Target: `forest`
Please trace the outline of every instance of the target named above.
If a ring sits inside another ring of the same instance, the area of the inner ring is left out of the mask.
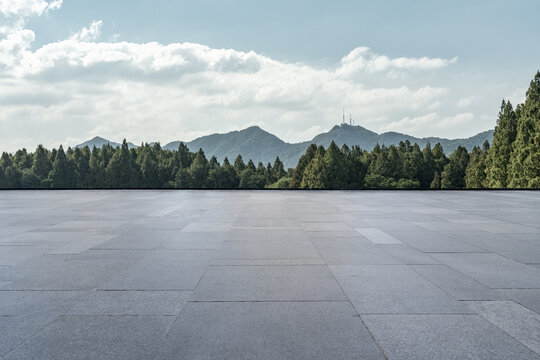
[[[470,153],[461,145],[447,157],[440,144],[427,145],[422,149],[416,144],[402,142],[397,146],[375,146],[371,151],[345,145],[340,148],[333,142],[326,148],[312,144],[300,158],[296,168],[286,170],[277,156],[273,164],[255,164],[251,159],[245,163],[240,154],[232,163],[226,158],[220,163],[215,157],[207,158],[202,150],[193,153],[182,142],[176,151],[164,150],[159,143],[129,149],[126,141],[115,149],[111,146],[96,147],[47,149],[40,144],[32,154],[23,148],[12,154],[4,152],[0,159],[0,189],[102,189],[135,188],[224,189],[427,189],[540,188],[540,72],[537,72],[527,91],[525,102],[514,108],[509,101],[502,100],[492,144],[485,142],[482,147],[474,147]]]

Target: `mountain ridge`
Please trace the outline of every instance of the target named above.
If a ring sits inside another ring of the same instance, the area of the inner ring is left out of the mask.
[[[333,140],[340,147],[344,144],[350,146],[356,145],[370,152],[376,144],[383,145],[397,145],[401,141],[409,140],[410,144],[417,143],[422,149],[428,142],[434,145],[439,142],[447,154],[451,153],[459,146],[465,146],[469,152],[475,146],[481,146],[485,140],[492,141],[494,129],[485,131],[468,138],[450,139],[435,137],[418,138],[413,136],[397,132],[387,132],[379,134],[358,125],[340,124],[333,127],[329,131],[316,135],[312,140],[296,143],[287,143],[275,135],[268,132],[257,126],[251,126],[242,130],[237,130],[225,133],[216,133],[200,137],[185,143],[191,151],[196,151],[201,147],[208,157],[215,156],[220,162],[226,157],[232,162],[240,153],[245,161],[251,159],[255,162],[272,163],[278,155],[286,167],[295,167],[300,157],[311,143],[327,147]],[[108,143],[115,147],[121,144],[98,137],[94,138],[75,147],[94,146],[101,147]],[[164,149],[177,150],[181,141],[173,141],[163,146]],[[131,143],[127,143],[130,148],[137,147]]]

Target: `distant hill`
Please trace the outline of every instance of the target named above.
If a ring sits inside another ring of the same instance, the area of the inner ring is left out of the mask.
[[[81,148],[87,146],[91,149],[95,146],[98,148],[100,148],[108,144],[112,146],[112,147],[116,147],[121,146],[121,143],[117,143],[97,136],[81,144],[74,146]],[[137,146],[130,142],[128,142],[128,148],[136,148]]]
[[[376,144],[385,145],[397,145],[401,141],[409,140],[411,144],[417,143],[422,148],[429,142],[432,146],[439,142],[447,154],[451,153],[460,145],[464,146],[470,151],[476,145],[481,146],[485,140],[492,141],[494,131],[490,130],[480,133],[472,137],[463,139],[449,139],[432,137],[426,138],[418,138],[405,134],[394,132],[389,132],[378,134],[360,126],[354,126],[346,124],[341,124],[333,127],[330,131],[317,135],[310,141],[299,143],[287,143],[270,133],[257,126],[249,127],[243,130],[220,134],[213,134],[201,137],[189,142],[185,142],[191,151],[196,151],[201,147],[208,157],[215,155],[220,162],[227,156],[231,164],[239,153],[246,163],[251,158],[256,164],[260,161],[264,163],[273,162],[276,156],[280,157],[286,167],[295,167],[300,157],[311,143],[327,147],[333,139],[340,148],[344,144],[350,146],[357,145],[364,149],[371,151]],[[97,137],[77,146],[82,147],[102,146],[109,143],[113,146],[121,145],[101,138]],[[180,140],[166,144],[163,148],[171,150],[179,149]],[[135,147],[135,144],[128,143],[130,147]]]

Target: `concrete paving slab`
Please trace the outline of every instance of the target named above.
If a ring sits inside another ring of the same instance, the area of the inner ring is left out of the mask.
[[[188,303],[188,304],[168,335],[164,345],[156,359],[321,359],[385,359],[360,319],[348,302],[239,302],[227,303],[220,302],[200,303]]]
[[[519,263],[496,254],[488,253],[462,253],[458,254],[432,254],[436,259],[480,282],[492,288],[540,288],[540,270]]]
[[[209,266],[191,298],[198,301],[331,301],[346,300],[345,296],[334,277],[326,266]]]
[[[412,269],[445,291],[457,300],[490,300],[501,299],[502,295],[498,292],[456,270],[446,265],[439,264],[441,265],[417,265],[411,266]]]
[[[504,191],[477,192],[339,191],[304,192],[300,191],[20,191],[0,192],[0,250],[13,249],[12,253],[0,252],[0,301],[0,357],[27,358],[179,358],[291,358],[480,358],[540,358],[520,341],[535,349],[533,321],[540,310],[539,262],[540,197],[536,192]],[[481,310],[466,306],[480,300],[487,301]],[[367,228],[372,232],[362,234],[356,230]],[[403,244],[387,244],[397,239]],[[510,300],[521,305],[507,305]]]
[[[450,314],[454,313],[461,314],[472,313],[468,308],[422,277],[405,265],[350,265],[342,266],[336,265],[330,267],[346,294],[360,314]]]
[[[107,249],[111,250],[120,249],[131,249],[138,250],[136,249],[149,250],[154,249],[169,238],[173,236],[177,231],[173,230],[159,230],[155,229],[151,230],[139,230],[126,232],[102,243],[92,248],[95,249]]]
[[[217,254],[216,259],[241,260],[257,260],[280,259],[321,259],[319,253],[311,241],[305,241],[269,240],[264,242],[228,242],[224,243],[221,249]]]
[[[357,228],[355,230],[360,233],[368,239],[375,244],[403,244],[401,241],[390,235],[378,229],[374,228]]]
[[[60,316],[50,324],[5,356],[5,360],[24,359],[41,359],[45,360],[78,359],[138,359],[145,360],[151,358],[158,348],[161,340],[174,321],[175,317],[165,316]]]
[[[402,264],[400,261],[379,247],[370,243],[365,243],[363,238],[359,240],[315,240],[313,241],[326,263],[332,265],[339,265],[356,264],[360,265],[373,264]]]
[[[101,290],[175,290],[179,291],[184,290],[193,290],[202,276],[213,255],[212,250],[184,250],[166,251],[156,250],[145,256],[127,268],[123,271],[116,274],[107,282],[102,284],[99,288]]]
[[[404,264],[410,265],[427,264],[441,264],[432,257],[427,253],[423,253],[412,247],[407,245],[380,245],[379,247]]]
[[[101,291],[99,290],[86,293],[75,301],[71,301],[68,306],[62,306],[61,315],[100,315],[123,316],[131,316],[136,315],[143,316],[175,316],[179,314],[192,292],[180,291]]]
[[[530,360],[540,358],[534,352],[489,322],[476,315],[367,315],[362,317],[368,328],[382,347],[389,359],[417,359],[421,360],[446,359],[477,359],[494,360],[517,359]]]
[[[502,289],[497,292],[501,293],[504,298],[513,300],[518,303],[539,314],[540,314],[540,289]]]
[[[540,315],[512,301],[472,301],[467,303],[476,313],[491,323],[498,327],[529,348],[540,356]]]

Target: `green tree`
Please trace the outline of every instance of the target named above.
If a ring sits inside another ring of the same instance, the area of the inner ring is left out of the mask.
[[[60,189],[73,188],[75,187],[75,182],[74,175],[72,172],[64,151],[62,145],[60,145],[55,157],[53,168],[49,175],[50,184],[52,188]]]
[[[495,130],[492,145],[488,153],[486,161],[486,177],[485,186],[491,188],[503,188],[507,187],[508,169],[513,143],[515,140],[517,132],[517,119],[516,114],[510,102],[505,102],[503,99]]]
[[[33,155],[33,160],[32,169],[36,176],[40,178],[40,180],[47,179],[49,175],[49,173],[52,169],[52,164],[49,158],[49,154],[47,150],[40,144],[36,149]]]
[[[205,188],[208,175],[208,162],[206,158],[202,149],[200,149],[194,159],[189,169],[191,180],[191,186],[194,188]]]
[[[130,188],[137,187],[138,183],[138,177],[135,170],[135,166],[126,141],[124,138],[122,145],[116,149],[108,164],[105,169],[106,181],[105,185],[110,188]]]
[[[457,189],[465,187],[465,174],[469,161],[469,155],[465,147],[459,146],[449,158],[449,163],[445,167],[443,172],[441,176],[441,188],[446,189]]]
[[[531,82],[526,94],[526,99],[524,104],[519,110],[516,139],[513,145],[510,161],[509,172],[509,186],[515,188],[540,188],[540,70]]]
[[[325,188],[334,189],[340,189],[345,188],[346,184],[347,175],[347,171],[345,159],[343,154],[337,146],[333,140],[325,152],[323,160],[324,162],[322,175]]]
[[[314,157],[317,150],[317,146],[315,144],[311,144],[307,149],[305,153],[301,156],[297,165],[293,172],[292,179],[290,183],[290,188],[300,188],[301,186],[305,169],[310,162]]]
[[[277,156],[271,169],[271,175],[273,179],[277,180],[285,176],[286,174],[283,164],[279,158],[279,156]]]
[[[470,156],[470,160],[466,170],[465,180],[466,188],[476,189],[483,188],[485,182],[486,174],[486,162],[487,154],[489,150],[489,142],[486,140],[483,145],[481,150],[478,146],[475,146],[471,152]]]
[[[325,150],[323,146],[319,146],[316,151],[314,156],[305,169],[302,178],[301,188],[316,189],[322,189],[326,188],[326,170],[325,168],[326,164],[324,159],[325,155]]]
[[[234,167],[237,172],[238,173],[239,173],[245,169],[245,165],[244,163],[241,155],[238,155],[235,160],[234,163]]]
[[[430,143],[428,142],[422,152],[422,166],[419,175],[420,186],[425,189],[430,188],[431,183],[434,179],[436,169],[436,165],[433,153],[431,149]],[[440,182],[440,173],[439,175],[439,184]]]

